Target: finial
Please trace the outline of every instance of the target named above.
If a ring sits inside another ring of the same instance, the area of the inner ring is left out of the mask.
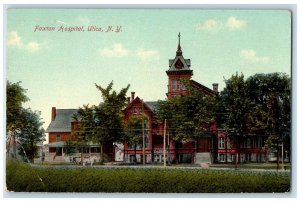
[[[178,42],[178,47],[176,53],[177,56],[181,56],[182,54],[182,52],[180,42],[180,36],[181,36],[179,31],[178,38],[179,41]]]

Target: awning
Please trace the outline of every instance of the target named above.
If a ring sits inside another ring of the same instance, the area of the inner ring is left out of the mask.
[[[54,143],[45,144],[46,147],[64,147],[66,146],[65,142],[52,142]],[[89,144],[83,145],[81,146],[85,147],[99,147],[99,144],[87,143]],[[77,146],[79,146],[78,144]]]
[[[55,143],[51,143],[44,145],[47,147],[63,147],[65,144],[65,142],[53,142]]]

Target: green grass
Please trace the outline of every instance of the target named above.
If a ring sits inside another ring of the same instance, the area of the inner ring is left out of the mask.
[[[277,169],[277,164],[275,163],[241,163],[243,164],[238,164],[237,167],[239,169],[267,169],[265,170],[272,169]],[[225,168],[235,168],[235,164],[214,164],[210,166],[212,167]],[[291,164],[289,163],[285,163],[284,166],[286,166],[286,169],[289,170],[290,170],[291,166]],[[279,165],[279,168],[281,171],[282,167],[281,162]]]
[[[109,193],[116,192],[139,193],[242,193],[240,192],[255,193],[288,192],[290,189],[290,174],[286,172],[259,172],[233,171],[203,169],[153,168],[123,168],[125,167],[109,168],[81,167],[53,167],[47,166],[33,167],[27,164],[15,161],[7,161],[6,179],[7,189],[11,191],[20,192],[105,192]]]

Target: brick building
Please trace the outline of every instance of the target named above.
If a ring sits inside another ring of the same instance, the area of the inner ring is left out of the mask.
[[[217,128],[217,124],[214,123],[206,127],[208,132],[196,138],[190,142],[185,142],[175,143],[169,135],[167,135],[167,160],[174,163],[176,158],[179,163],[199,163],[204,162],[208,163],[215,162],[265,162],[267,159],[267,153],[263,147],[266,137],[250,134],[245,138],[240,141],[238,146],[235,140],[230,140],[225,131]],[[107,145],[104,152],[109,156],[112,161],[118,161],[133,162],[136,158],[138,163],[142,163],[145,155],[145,163],[159,163],[163,162],[163,125],[153,122],[153,117],[157,105],[157,101],[144,101],[132,92],[130,97],[128,97],[128,104],[123,111],[125,122],[131,117],[136,116],[146,116],[146,120],[143,125],[143,129],[139,135],[141,139],[144,134],[145,150],[141,144],[134,148],[127,144],[121,145]],[[180,41],[180,34],[175,58],[169,60],[169,68],[166,72],[168,78],[166,98],[171,99],[175,96],[183,96],[187,94],[189,90],[183,84],[187,83],[195,89],[208,96],[216,96],[218,93],[218,83],[213,83],[211,89],[201,84],[196,81],[192,80],[193,72],[191,68],[191,60],[183,57]],[[47,161],[68,161],[68,157],[65,153],[64,148],[65,142],[69,137],[75,123],[72,118],[78,109],[60,109],[52,108],[52,120],[47,130],[49,134],[49,142],[46,157]],[[86,154],[99,156],[99,146],[95,144],[91,143],[83,149]]]

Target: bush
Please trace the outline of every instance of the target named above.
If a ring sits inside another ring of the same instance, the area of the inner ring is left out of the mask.
[[[26,191],[27,192],[118,192],[141,193],[242,193],[240,192],[254,193],[288,192],[290,189],[290,174],[286,172],[258,172],[213,170],[193,169],[157,168],[131,168],[117,167],[113,168],[97,167],[68,167],[35,166],[15,161],[7,161],[6,181],[8,190],[18,192]]]

